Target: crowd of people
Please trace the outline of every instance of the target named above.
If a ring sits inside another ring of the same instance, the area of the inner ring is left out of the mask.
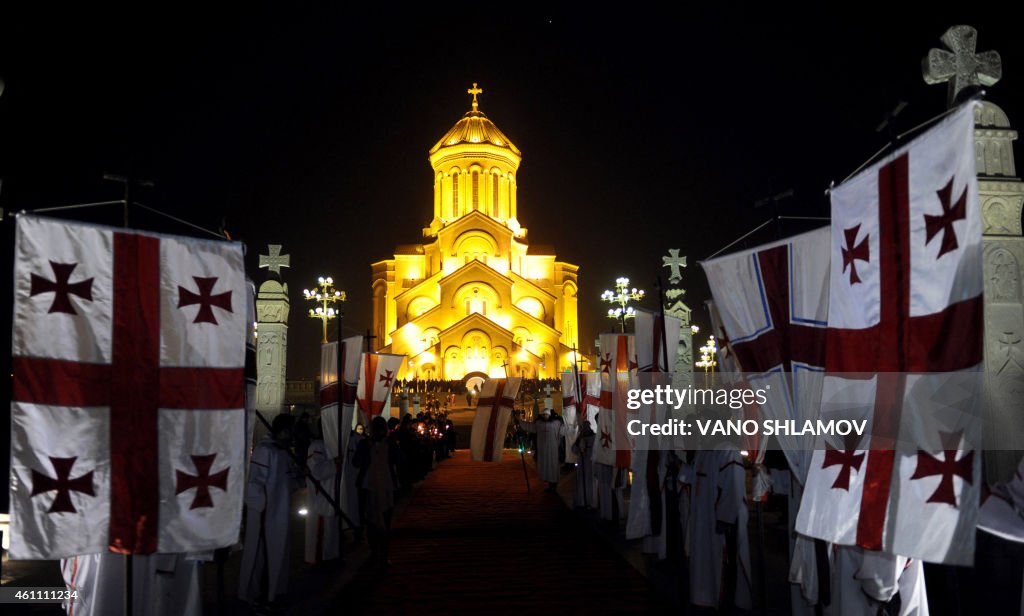
[[[246,520],[238,596],[256,610],[272,604],[287,590],[289,553],[288,528],[293,496],[304,480],[307,488],[305,561],[311,565],[341,557],[342,532],[351,532],[356,543],[366,540],[370,549],[370,567],[387,569],[390,528],[396,492],[407,491],[429,474],[435,463],[449,457],[456,449],[456,431],[446,412],[429,410],[396,418],[373,417],[368,430],[360,423],[349,435],[345,455],[329,459],[318,418],[304,414],[297,417],[281,413],[274,420],[269,434],[254,448],[246,492]],[[428,398],[428,409],[441,407],[436,396]],[[336,506],[341,509],[343,523],[339,525]]]

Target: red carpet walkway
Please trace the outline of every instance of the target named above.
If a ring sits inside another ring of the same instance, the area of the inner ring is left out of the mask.
[[[394,523],[390,559],[393,565],[386,574],[364,571],[349,585],[346,607],[359,607],[359,614],[650,614],[665,610],[644,578],[565,508],[557,495],[543,493],[543,486],[530,466],[531,494],[526,492],[520,457],[507,450],[503,464],[470,462],[468,450],[459,450],[454,458],[441,463],[416,490]]]

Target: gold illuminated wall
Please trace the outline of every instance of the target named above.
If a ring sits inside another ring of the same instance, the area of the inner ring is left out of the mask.
[[[433,219],[423,231],[424,243],[397,247],[394,257],[372,264],[374,332],[380,350],[409,356],[404,377],[460,379],[476,373],[500,378],[506,374],[517,376],[551,378],[571,366],[573,344],[578,346],[577,295],[577,266],[557,260],[553,250],[536,247],[529,249],[526,230],[517,221],[516,176],[522,153],[478,108],[474,105],[428,153],[434,179]]]

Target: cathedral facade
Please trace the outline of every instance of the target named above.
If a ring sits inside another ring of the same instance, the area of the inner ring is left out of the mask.
[[[574,345],[578,345],[577,296],[577,265],[558,261],[552,249],[528,246],[527,231],[517,220],[516,174],[521,161],[521,152],[478,107],[476,96],[481,92],[474,83],[472,108],[428,152],[433,174],[433,218],[423,232],[423,243],[398,246],[393,257],[372,264],[374,334],[380,351],[408,355],[404,378],[445,379],[515,376],[550,378],[572,366]]]

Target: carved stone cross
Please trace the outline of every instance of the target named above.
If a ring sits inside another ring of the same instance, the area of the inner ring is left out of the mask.
[[[680,267],[687,267],[686,257],[679,255],[679,249],[669,249],[669,255],[662,257],[664,267],[670,267],[670,275],[669,282],[674,285],[682,280],[681,276]]]
[[[259,255],[259,268],[266,268],[270,271],[280,276],[280,267],[290,267],[290,255],[281,255],[281,245],[268,245],[268,249],[269,255]]]
[[[950,108],[956,103],[958,94],[966,88],[983,85],[990,86],[998,82],[1001,77],[1001,61],[999,53],[995,51],[976,53],[977,32],[975,28],[965,25],[952,26],[940,39],[950,51],[939,49],[931,49],[923,61],[922,71],[925,82],[931,85],[948,82],[948,95],[947,103]]]

